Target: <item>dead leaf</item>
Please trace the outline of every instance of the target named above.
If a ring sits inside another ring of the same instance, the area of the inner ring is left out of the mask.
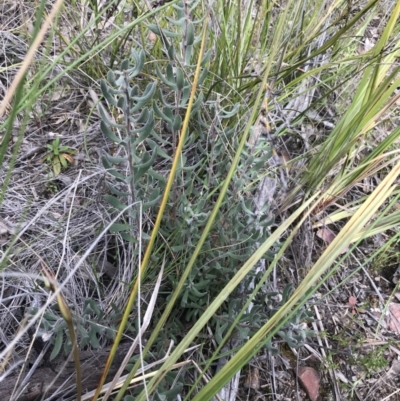
[[[60,154],[67,160],[71,163],[75,162],[74,161],[74,158],[70,155],[71,154],[65,153]]]
[[[348,301],[348,305],[353,308],[356,306],[357,302],[357,301],[356,297],[352,296],[350,296]]]
[[[348,302],[349,308],[350,306],[351,312],[352,314],[356,314],[357,312],[356,306],[357,302],[357,298],[353,296],[350,296]]]
[[[311,367],[301,366],[298,370],[298,379],[300,383],[306,392],[308,397],[312,401],[316,401],[319,397],[319,392],[320,378],[318,373],[315,369]]]
[[[320,238],[326,243],[329,244],[336,238],[336,234],[331,230],[327,227],[323,227],[317,231],[316,235]],[[349,247],[345,247],[341,252],[341,254],[347,252],[348,248]]]
[[[391,303],[389,306],[389,311],[390,313],[388,317],[389,322],[389,329],[394,332],[396,333],[400,333],[400,304],[396,303]]]
[[[317,231],[316,235],[328,244],[329,244],[334,240],[336,236],[329,228],[325,227],[323,227]]]
[[[244,385],[246,388],[250,388],[258,390],[260,388],[259,369],[257,368],[251,368],[249,372]]]

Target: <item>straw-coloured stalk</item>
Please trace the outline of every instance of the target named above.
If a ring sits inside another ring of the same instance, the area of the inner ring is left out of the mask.
[[[49,271],[46,267],[43,261],[41,261],[41,266],[43,271],[47,278],[45,285],[53,292],[57,294],[56,297],[59,308],[61,313],[63,317],[66,322],[68,328],[73,351],[76,373],[77,399],[77,401],[81,401],[82,391],[82,376],[79,356],[79,352],[78,347],[76,334],[74,329],[73,320],[71,312],[60,291],[58,291],[58,287],[57,282],[53,273]]]

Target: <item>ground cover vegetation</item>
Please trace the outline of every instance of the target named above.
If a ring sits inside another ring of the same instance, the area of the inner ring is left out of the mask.
[[[100,1],[27,1],[1,0],[0,35],[3,46],[0,70],[0,165],[1,304],[0,347],[1,372],[0,395],[3,399],[84,400],[171,400],[398,399],[400,309],[398,286],[399,171],[399,1],[206,1],[136,2],[128,0]]]

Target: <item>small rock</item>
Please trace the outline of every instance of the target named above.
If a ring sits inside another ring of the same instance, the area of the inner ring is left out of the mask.
[[[298,378],[299,382],[304,389],[308,397],[312,401],[317,401],[319,397],[319,386],[320,378],[318,373],[315,369],[311,367],[301,366],[298,370]]]

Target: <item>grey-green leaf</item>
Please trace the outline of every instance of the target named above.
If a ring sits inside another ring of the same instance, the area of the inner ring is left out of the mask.
[[[110,204],[112,206],[118,210],[122,211],[123,210],[126,208],[126,205],[122,203],[116,198],[113,196],[109,195],[105,195],[104,197]]]
[[[126,102],[126,100],[124,96],[123,96],[119,97],[119,98],[117,102],[117,107],[121,108],[119,109],[125,110]]]
[[[166,68],[166,75],[167,79],[169,82],[173,82],[174,81],[174,77],[173,68],[171,64],[168,64]],[[174,85],[175,87],[177,86],[175,85]]]
[[[148,24],[148,28],[155,34],[160,36],[165,35],[166,37],[175,38],[181,37],[181,35],[180,33],[176,33],[165,29],[160,30],[157,25],[152,24]]]
[[[204,55],[202,60],[201,63],[201,67],[203,67],[209,62],[211,55],[211,50],[208,50]]]
[[[187,45],[185,57],[185,65],[190,65],[191,60],[193,52],[193,45]]]
[[[124,232],[120,232],[120,235],[125,241],[133,243],[137,242],[135,238],[131,235],[128,233]]]
[[[150,101],[150,100],[153,96],[157,87],[157,83],[155,81],[153,82],[148,84],[142,96],[140,96],[132,97],[132,99],[136,101],[141,103],[143,105],[148,102]]]
[[[129,231],[131,228],[129,224],[118,223],[114,223],[110,228],[110,232],[114,232],[112,233],[118,232]]]
[[[137,119],[133,119],[134,123],[136,124],[145,123],[149,118],[149,110],[148,108],[144,108],[141,113],[139,117]]]
[[[166,19],[171,23],[174,25],[179,26],[182,28],[184,28],[186,24],[186,17],[184,16],[178,20],[176,20],[172,18],[167,17]]]
[[[157,75],[165,85],[169,86],[171,88],[176,88],[176,86],[175,82],[171,81],[168,80],[161,71],[158,67],[158,65],[156,65],[156,71]]]
[[[117,100],[116,102],[115,98],[110,95],[109,89],[105,81],[102,79],[100,82],[100,86],[102,93],[104,97],[110,104],[116,106],[117,104]]]
[[[157,155],[158,154],[154,151],[152,156],[147,152],[145,152],[142,159],[143,163],[134,167],[134,175],[135,181],[140,179],[147,171],[153,163]]]
[[[104,121],[101,121],[100,126],[102,133],[112,141],[115,143],[120,144],[122,140],[115,135],[113,133],[105,123]]]
[[[56,339],[55,342],[54,347],[50,356],[50,361],[54,359],[58,355],[60,351],[62,346],[63,336],[63,330],[59,330],[57,333]]]
[[[142,208],[143,212],[147,210],[157,204],[161,198],[161,195],[159,194],[159,190],[157,187],[157,189],[153,191],[149,198],[149,201],[143,204]]]
[[[203,102],[204,97],[203,92],[200,92],[195,102],[194,102],[192,110],[191,115],[194,115],[199,109]]]
[[[176,70],[176,83],[179,90],[182,90],[184,87],[185,83],[183,70],[182,69],[178,67]]]
[[[97,337],[97,333],[98,331],[94,324],[92,326],[89,332],[90,343],[93,348],[99,348],[100,346],[100,344]]]
[[[119,124],[115,123],[108,119],[108,118],[104,111],[103,107],[99,102],[98,107],[99,113],[102,120],[105,123],[109,125],[117,128],[122,129],[124,128],[124,125]]]
[[[165,184],[164,183],[166,182],[166,178],[163,176],[157,173],[152,169],[150,169],[148,173],[151,176],[155,179],[159,181],[159,183]]]
[[[121,65],[120,70],[123,71],[128,69],[129,67],[129,61],[128,59],[124,59],[121,63]]]
[[[119,190],[112,186],[111,184],[107,183],[107,187],[114,195],[121,196],[129,196],[129,193],[122,191]]]
[[[130,71],[129,75],[130,79],[138,75],[143,69],[145,61],[145,53],[142,48],[138,53],[134,48],[131,53],[134,60],[135,67]]]
[[[167,49],[168,56],[171,61],[175,60],[175,51],[174,46],[170,45],[169,47],[168,45],[168,51]]]
[[[190,85],[188,85],[183,88],[181,101],[180,103],[180,107],[186,107],[190,96],[190,93],[191,89]]]
[[[110,163],[113,164],[119,164],[127,161],[127,159],[125,158],[119,157],[115,157],[108,155],[110,154],[105,154],[105,156]]]
[[[114,72],[111,70],[109,70],[107,74],[107,80],[114,86],[116,86],[116,78]]]
[[[206,68],[204,68],[201,73],[201,74],[199,78],[198,85],[202,85],[204,82],[204,81],[208,74],[208,69]]]
[[[174,120],[173,123],[172,127],[174,131],[179,131],[181,129],[182,123],[182,118],[180,114],[176,115]]]
[[[146,137],[150,133],[154,125],[154,119],[152,115],[150,115],[148,120],[145,125],[144,124],[141,128],[137,128],[136,127],[135,132],[142,134],[143,132]]]
[[[149,119],[146,125],[136,131],[140,134],[139,137],[134,140],[133,143],[135,145],[139,144],[141,142],[148,137],[148,136],[151,132],[154,125],[154,120],[152,112],[151,111],[149,118]]]
[[[189,46],[193,45],[195,36],[194,27],[193,23],[191,22],[189,22],[186,29],[186,42],[187,46]]]
[[[150,139],[148,139],[147,142],[151,149],[157,152],[157,154],[165,159],[170,160],[172,160],[172,157],[167,154],[160,146],[157,146],[156,142]]]
[[[238,104],[237,102],[231,110],[228,110],[222,109],[219,114],[220,118],[226,119],[224,118],[230,118],[234,116],[238,111],[240,106],[239,102]]]
[[[161,110],[156,103],[155,101],[153,104],[153,109],[156,115],[157,116],[165,121],[169,123],[172,123],[172,118],[169,116],[168,116],[162,111]]]

